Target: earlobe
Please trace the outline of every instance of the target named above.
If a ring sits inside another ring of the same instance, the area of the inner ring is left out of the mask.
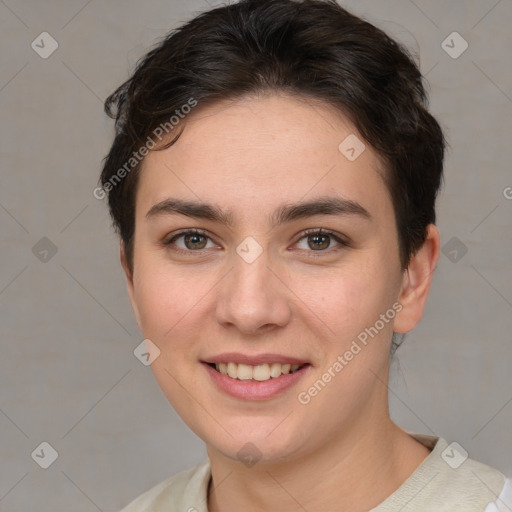
[[[394,324],[394,331],[401,333],[406,333],[414,329],[421,319],[423,314],[435,269],[440,253],[440,238],[438,229],[434,224],[430,224],[427,228],[427,235],[424,243],[421,247],[411,258],[410,264],[404,273],[398,301],[402,305],[402,310],[397,314]]]
[[[127,290],[131,304],[139,329],[142,333],[140,317],[135,296],[135,291],[134,284],[133,273],[130,269],[127,259],[125,247],[123,240],[120,244],[120,261],[126,277]]]

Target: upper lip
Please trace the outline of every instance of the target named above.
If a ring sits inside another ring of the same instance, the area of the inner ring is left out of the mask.
[[[264,364],[278,363],[283,364],[301,365],[309,363],[308,361],[294,357],[278,354],[267,353],[256,355],[248,355],[240,353],[231,352],[229,353],[224,353],[204,359],[203,362],[210,363],[226,363],[230,362],[246,364],[253,366]]]

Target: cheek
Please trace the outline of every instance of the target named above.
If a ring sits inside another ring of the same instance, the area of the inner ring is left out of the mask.
[[[356,265],[331,272],[310,273],[309,275],[288,273],[287,285],[294,292],[291,297],[286,289],[282,292],[292,302],[297,301],[295,295],[300,299],[297,304],[298,309],[304,306],[312,312],[317,321],[331,327],[332,331],[344,338],[372,322],[392,304],[386,303],[392,299],[391,284],[383,279],[386,274],[382,269],[366,261],[365,265]],[[170,329],[181,330],[190,322],[192,317],[200,313],[201,308],[208,304],[213,306],[212,315],[214,310],[215,295],[218,291],[214,285],[219,276],[203,272],[190,272],[190,269],[181,269],[164,270],[161,265],[155,264],[139,268],[135,282],[135,295],[144,335],[150,338],[160,339],[166,335],[171,336]]]
[[[171,275],[155,265],[150,271],[140,271],[138,279],[135,285],[135,293],[144,335],[150,338],[153,337],[160,341],[164,337],[171,337],[173,326],[177,325],[192,309],[200,291],[195,289],[199,285],[196,281],[184,278],[175,273]]]
[[[203,339],[206,322],[210,325],[214,320],[210,306],[215,299],[215,283],[218,277],[212,273],[195,271],[190,267],[186,269],[163,264],[155,261],[141,268],[135,290],[143,336],[154,342],[160,350],[160,355],[152,365],[156,378],[173,394],[174,380],[164,373],[166,369],[179,379],[191,377],[185,371],[191,363],[197,360],[202,347],[198,340]]]
[[[185,278],[182,272],[170,272],[155,264],[146,268],[151,270],[145,272],[139,268],[139,277],[135,287],[136,299],[140,315],[141,326],[144,338],[150,339],[161,351],[150,367],[159,385],[170,402],[181,415],[187,416],[188,393],[183,393],[183,384],[190,381],[190,361],[197,358],[196,347],[193,341],[197,339],[198,322],[195,318],[200,298],[205,294],[205,286],[197,279]],[[194,395],[193,385],[187,384],[187,389]]]
[[[349,338],[358,330],[358,326],[365,321],[365,310],[369,305],[367,287],[363,281],[355,276],[338,275],[324,281],[324,286],[320,287],[317,280],[314,285],[307,284],[302,286],[309,288],[301,292],[301,296],[309,297],[307,305],[310,310],[316,313],[318,319],[324,322],[330,327],[330,336],[334,336],[339,340],[345,340]],[[328,292],[320,291],[321,287]]]
[[[345,341],[354,337],[363,329],[374,322],[391,304],[392,300],[391,285],[382,277],[386,274],[375,265],[371,265],[368,261],[363,265],[355,265],[350,268],[341,269],[337,272],[318,280],[307,281],[301,285],[301,297],[309,297],[307,305],[327,324],[331,327],[338,339]]]

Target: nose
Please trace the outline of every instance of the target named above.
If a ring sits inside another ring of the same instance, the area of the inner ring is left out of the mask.
[[[231,326],[244,334],[254,334],[285,326],[290,320],[291,316],[290,299],[293,295],[285,283],[284,272],[276,266],[272,267],[265,251],[254,261],[249,263],[237,255],[233,258],[234,264],[231,270],[219,284],[220,288],[216,309],[217,321],[224,327]]]

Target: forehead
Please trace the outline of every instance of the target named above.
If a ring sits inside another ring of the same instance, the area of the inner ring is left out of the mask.
[[[280,94],[273,94],[260,97],[247,97],[196,108],[183,122],[183,131],[175,144],[164,150],[151,152],[143,161],[137,195],[137,212],[143,216],[153,205],[171,195],[222,205],[236,215],[254,217],[256,212],[266,213],[286,201],[306,200],[313,197],[336,194],[363,204],[367,209],[379,214],[392,207],[383,178],[383,166],[376,152],[364,141],[348,118],[332,106],[313,99]]]

